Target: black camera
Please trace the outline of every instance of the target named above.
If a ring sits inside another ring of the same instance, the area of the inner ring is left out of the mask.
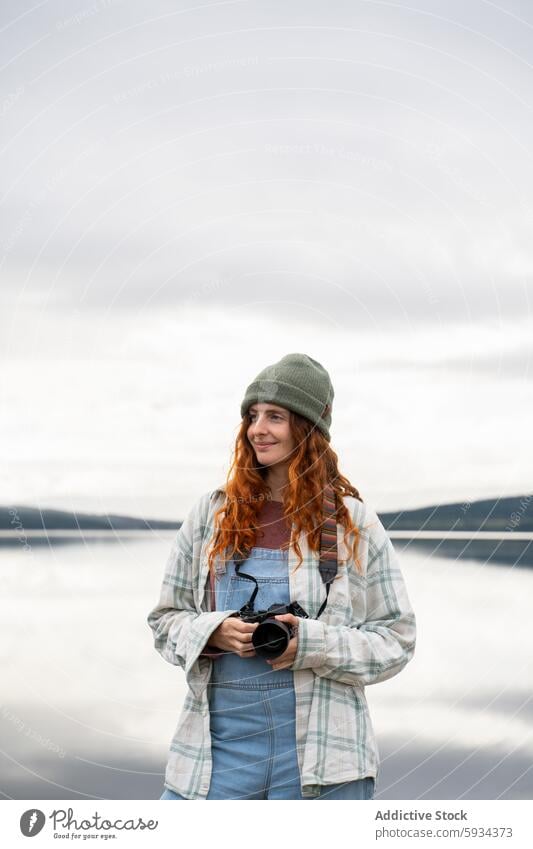
[[[279,604],[273,604],[265,611],[254,611],[252,605],[247,604],[239,611],[230,615],[250,623],[259,623],[252,635],[252,641],[257,655],[271,659],[281,656],[287,648],[288,644],[294,633],[294,629],[284,622],[274,619],[276,615],[289,613],[302,618],[310,618],[305,610],[295,601],[287,605]]]

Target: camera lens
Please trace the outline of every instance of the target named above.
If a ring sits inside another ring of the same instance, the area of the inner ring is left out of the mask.
[[[290,630],[284,623],[274,619],[267,619],[259,625],[252,634],[252,641],[257,655],[270,658],[275,658],[283,654],[287,647],[291,636]]]

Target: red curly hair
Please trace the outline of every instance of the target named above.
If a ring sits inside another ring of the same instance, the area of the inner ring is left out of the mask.
[[[350,495],[363,502],[359,492],[338,470],[338,458],[323,434],[310,420],[289,410],[290,431],[296,444],[288,470],[288,482],[283,500],[284,513],[288,526],[295,525],[291,543],[298,558],[297,569],[304,560],[297,540],[302,530],[306,535],[310,550],[320,552],[322,519],[322,500],[325,486],[328,482],[335,492],[336,521],[344,526],[344,543],[361,573],[362,569],[357,557],[359,530],[352,522],[349,512],[342,500],[344,495]],[[227,477],[225,502],[215,513],[214,543],[208,557],[209,569],[214,570],[214,559],[218,554],[229,561],[236,553],[244,555],[255,545],[261,505],[272,497],[266,481],[267,467],[257,461],[254,451],[246,435],[251,422],[248,412],[243,418],[236,440],[233,460]],[[347,540],[349,533],[354,533],[354,539],[350,550]]]

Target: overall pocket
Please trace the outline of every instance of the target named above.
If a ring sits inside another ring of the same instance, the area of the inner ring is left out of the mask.
[[[264,610],[274,604],[288,604],[288,579],[275,577],[257,577],[258,592],[255,598],[254,605],[255,611]],[[225,599],[225,609],[234,609],[238,610],[249,601],[255,587],[254,582],[238,576],[231,576]]]

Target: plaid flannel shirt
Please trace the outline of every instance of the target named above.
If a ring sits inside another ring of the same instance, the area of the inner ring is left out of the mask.
[[[394,548],[375,510],[347,495],[343,500],[360,532],[357,552],[364,572],[358,573],[343,543],[344,526],[337,524],[339,569],[330,589],[327,605],[319,620],[312,618],[299,620],[297,651],[293,664],[296,705],[296,740],[303,798],[314,798],[320,794],[320,786],[379,776],[379,754],[365,695],[365,686],[389,679],[402,670],[415,652],[416,622]],[[147,616],[156,649],[165,660],[184,669],[188,690],[172,740],[165,775],[165,786],[188,799],[205,799],[209,791],[212,769],[209,707],[207,689],[215,657],[205,653],[209,636],[232,611],[216,611],[214,587],[206,562],[213,535],[215,510],[223,503],[225,495],[223,485],[199,498],[176,534],[165,570],[159,601]],[[319,554],[309,550],[305,533],[300,536],[303,563],[293,572],[298,560],[291,546],[289,550],[289,584],[291,601],[298,601],[312,617],[316,617],[326,593],[318,568]],[[217,574],[225,569],[223,558],[215,558]]]

